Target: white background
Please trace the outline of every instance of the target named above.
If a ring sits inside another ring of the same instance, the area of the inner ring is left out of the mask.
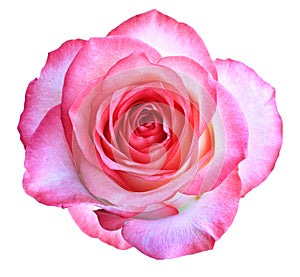
[[[299,109],[300,77],[299,8],[296,1],[287,0],[233,1],[146,0],[67,1],[61,0],[33,1],[1,1],[0,8],[0,88],[1,136],[0,236],[0,276],[121,276],[185,276],[189,275],[200,276],[300,276],[300,230],[299,225],[300,217],[299,170],[300,162]],[[143,255],[134,249],[124,251],[118,250],[83,234],[72,221],[67,211],[41,205],[22,191],[22,183],[24,152],[16,128],[23,104],[26,87],[31,80],[38,76],[49,52],[57,48],[66,40],[78,38],[88,39],[93,36],[105,36],[110,30],[130,16],[155,8],[194,27],[204,40],[213,58],[230,58],[243,61],[277,89],[277,103],[284,122],[284,144],[275,169],[264,183],[241,200],[239,211],[233,224],[225,235],[216,244],[214,250],[171,260],[157,261]]]

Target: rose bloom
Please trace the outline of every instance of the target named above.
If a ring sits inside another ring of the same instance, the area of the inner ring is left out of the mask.
[[[29,84],[26,94],[25,106],[18,127],[26,152],[23,186],[27,193],[43,204],[67,208],[74,220],[84,233],[120,249],[136,248],[145,254],[156,259],[173,258],[211,249],[232,223],[237,211],[240,198],[262,182],[272,171],[278,156],[282,141],[282,123],[275,104],[275,90],[251,69],[242,63],[231,60],[212,60],[201,38],[192,28],[157,11],[153,10],[129,19],[113,30],[105,37],[67,41],[58,49],[50,53],[39,78]]]

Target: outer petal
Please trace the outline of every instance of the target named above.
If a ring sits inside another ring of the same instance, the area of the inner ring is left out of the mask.
[[[94,238],[98,238],[104,242],[113,246],[120,249],[127,249],[132,246],[126,242],[123,238],[121,234],[121,230],[111,231],[106,230],[102,228],[98,221],[97,216],[94,211],[98,209],[98,206],[84,205],[80,205],[69,208],[69,211],[73,219],[83,232],[90,236]]]
[[[60,116],[60,105],[57,105],[48,112],[32,137],[27,147],[26,152],[25,166],[27,170],[24,175],[23,183],[24,189],[27,193],[43,204],[49,205],[60,206],[64,207],[84,202],[93,203],[97,202],[87,191],[84,187],[79,178],[73,163],[71,155],[65,138]]]
[[[125,35],[139,39],[157,49],[162,56],[185,56],[193,59],[211,73],[214,78],[218,78],[215,67],[205,46],[202,40],[196,32],[189,26],[183,23],[180,23],[173,19],[155,10],[150,11],[133,17],[123,23],[109,33],[109,35]]]
[[[242,195],[244,195],[253,188],[260,184],[271,172],[278,157],[282,142],[282,122],[275,103],[275,89],[265,82],[250,68],[239,62],[228,60],[216,60],[215,64],[217,68],[219,76],[219,81],[232,93],[239,103],[247,119],[249,131],[248,152],[248,157],[239,164],[239,173],[243,184]]]
[[[85,41],[77,39],[77,40],[67,41],[59,48],[49,54],[46,64],[42,71],[39,79],[36,79],[30,83],[27,89],[25,105],[24,111],[21,116],[20,122],[18,127],[21,135],[21,139],[25,146],[27,145],[32,135],[48,111],[53,107],[61,103],[61,95],[65,74],[70,64],[79,50],[84,45]]]
[[[218,240],[231,224],[237,211],[241,186],[237,171],[233,171],[219,187],[212,191],[202,196],[196,203],[180,214],[156,220],[142,220],[134,219],[130,220],[124,225],[122,233],[124,238],[133,246],[148,256],[158,259],[172,258],[212,249],[215,241]]]

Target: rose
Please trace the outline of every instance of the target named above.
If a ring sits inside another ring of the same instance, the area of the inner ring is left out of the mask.
[[[156,9],[134,17],[123,23],[103,38],[67,41],[58,49],[50,53],[39,78],[29,84],[26,94],[25,107],[18,126],[26,152],[23,186],[27,193],[43,204],[68,208],[74,220],[85,233],[121,249],[126,249],[133,246],[145,254],[157,259],[171,258],[211,249],[231,224],[237,211],[239,199],[265,179],[274,167],[281,145],[281,122],[274,99],[275,91],[250,68],[239,62],[231,60],[220,60],[212,61],[202,40],[192,28],[156,11]]]

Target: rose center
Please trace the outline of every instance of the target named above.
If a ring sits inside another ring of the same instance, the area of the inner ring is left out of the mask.
[[[141,117],[138,122],[138,128],[140,131],[151,130],[154,128],[155,128],[155,121],[152,113],[151,113],[148,112],[141,116]]]
[[[143,162],[150,162],[150,158],[148,157],[150,149],[154,145],[163,143],[166,139],[167,135],[163,127],[163,120],[161,115],[159,111],[150,105],[145,105],[143,108],[141,105],[132,109],[132,112],[128,119],[132,122],[129,123],[132,124],[132,132],[129,139],[129,144],[132,148],[130,149],[140,152],[144,153]],[[137,160],[136,155],[132,154],[137,152],[131,152],[133,160]],[[138,159],[140,161],[142,160]]]
[[[164,133],[163,129],[162,128],[162,120],[161,116],[154,111],[148,110],[143,110],[140,114],[136,124],[135,133],[137,135],[145,138],[151,136],[156,135],[160,133]]]

